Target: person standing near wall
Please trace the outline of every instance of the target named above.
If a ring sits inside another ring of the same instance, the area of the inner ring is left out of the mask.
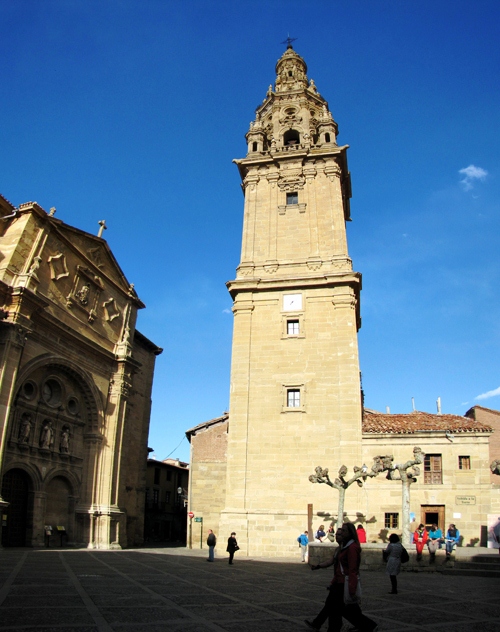
[[[390,594],[398,594],[397,583],[397,576],[401,569],[401,558],[403,547],[397,534],[391,534],[389,538],[389,544],[383,553],[384,555],[384,559],[387,563],[386,568],[386,573],[389,575],[391,583],[391,589]]]
[[[309,544],[308,536],[308,532],[306,529],[303,534],[300,535],[297,539],[298,542],[301,549],[302,557],[302,562],[305,562],[308,549],[308,542]]]
[[[214,561],[214,551],[216,544],[216,537],[213,531],[214,530],[209,529],[208,532],[207,543],[209,550],[209,556],[207,560],[207,561],[212,562]]]
[[[229,564],[232,565],[235,551],[239,550],[239,547],[237,543],[236,537],[236,533],[234,532],[233,531],[228,539],[227,549],[226,550],[229,554]]]

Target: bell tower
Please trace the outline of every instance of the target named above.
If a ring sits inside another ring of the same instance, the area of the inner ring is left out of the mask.
[[[306,62],[289,46],[276,65],[276,81],[268,90],[247,133],[247,156],[235,161],[239,169],[244,195],[244,212],[241,257],[235,279],[226,284],[232,297],[234,314],[227,463],[226,499],[219,526],[220,537],[235,530],[241,550],[249,555],[283,555],[307,525],[307,504],[314,503],[314,510],[335,512],[337,499],[327,486],[312,486],[308,479],[317,465],[336,467],[361,464],[361,412],[358,346],[360,274],[353,271],[346,240],[346,222],[350,220],[350,176],[347,164],[347,146],[337,145],[338,128],[327,103],[308,76]],[[357,497],[355,490],[346,499],[356,508]]]

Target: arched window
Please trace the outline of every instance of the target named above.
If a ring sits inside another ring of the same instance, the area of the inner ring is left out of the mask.
[[[330,142],[330,133],[325,133],[325,142],[328,143]]]
[[[253,142],[252,145],[252,151],[256,152],[258,148],[258,146],[257,142]]]
[[[299,145],[300,141],[300,136],[298,131],[296,130],[291,129],[286,132],[285,133],[283,137],[283,142],[285,146]]]

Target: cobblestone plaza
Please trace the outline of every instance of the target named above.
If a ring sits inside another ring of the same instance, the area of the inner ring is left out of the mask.
[[[39,632],[103,632],[111,630],[125,632],[290,632],[307,629],[303,619],[313,617],[322,606],[332,574],[331,569],[313,572],[297,558],[268,561],[235,557],[235,565],[229,566],[224,553],[211,564],[206,563],[206,551],[197,549],[153,549],[110,551],[54,549],[45,550],[9,549],[0,550],[0,631],[33,630]],[[423,630],[440,632],[497,631],[500,618],[500,578],[404,572],[399,577],[400,593],[396,596],[388,594],[390,583],[384,572],[362,572],[363,611],[378,622],[380,631],[402,631]]]

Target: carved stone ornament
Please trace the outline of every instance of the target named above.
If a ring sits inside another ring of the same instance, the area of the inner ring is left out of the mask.
[[[102,256],[102,252],[101,248],[97,247],[96,248],[92,248],[87,250],[89,257],[94,264],[99,268],[104,268],[104,264]]]
[[[48,259],[50,269],[51,279],[57,281],[64,277],[69,276],[69,274],[66,263],[66,258],[63,253],[59,253],[56,255],[50,256]]]
[[[267,263],[263,266],[265,271],[269,274],[271,274],[275,273],[278,269],[279,265],[277,261],[272,261],[274,262],[269,262]]]
[[[89,322],[93,322],[97,316],[97,310],[100,294],[104,288],[102,280],[88,269],[81,266],[77,266],[77,272],[75,276],[72,289],[66,298],[66,305],[70,310],[75,306],[86,313]]]
[[[305,177],[301,174],[291,174],[289,175],[281,176],[278,182],[279,188],[283,191],[290,192],[303,189],[305,182]]]
[[[346,257],[347,258],[333,259],[332,260],[332,265],[335,269],[344,270],[352,270],[352,261],[350,258]]]
[[[238,273],[242,276],[251,276],[255,273],[254,272],[255,269],[253,265],[242,265],[238,267]]]
[[[110,299],[104,302],[103,305],[106,315],[106,319],[110,322],[119,317],[121,314],[117,306],[114,298],[110,298]]]
[[[336,165],[326,165],[324,170],[327,177],[333,182],[335,178],[339,178],[341,175],[341,170],[339,166],[335,164]]]
[[[322,261],[318,258],[319,259],[311,259],[307,260],[307,267],[311,270],[315,271],[320,269],[322,265]]]

